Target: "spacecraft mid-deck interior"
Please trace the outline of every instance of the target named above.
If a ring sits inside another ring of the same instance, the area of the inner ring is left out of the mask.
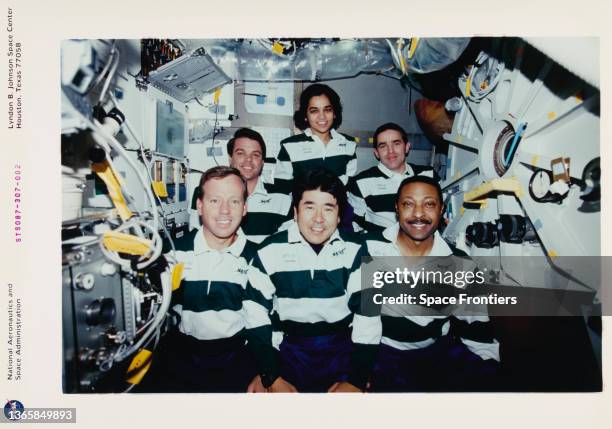
[[[65,392],[121,392],[137,384],[149,353],[164,333],[176,273],[167,274],[159,256],[173,247],[173,241],[198,224],[191,207],[192,195],[202,173],[212,166],[227,164],[226,144],[235,129],[249,126],[264,135],[268,152],[263,171],[264,181],[274,182],[274,162],[282,139],[294,134],[293,114],[302,90],[314,82],[327,83],[343,97],[344,119],[341,130],[357,137],[358,171],[376,164],[371,145],[373,131],[384,122],[396,122],[407,130],[411,143],[410,162],[432,166],[441,178],[445,207],[443,237],[473,258],[544,257],[552,267],[564,257],[595,257],[600,255],[600,134],[599,45],[594,38],[392,38],[386,39],[218,39],[66,40],[61,45],[62,215],[63,388]],[[504,390],[597,390],[601,388],[601,323],[586,309],[583,316],[554,323],[541,319],[499,320],[509,339],[506,348],[509,361],[532,368],[519,379],[532,378],[533,384],[515,385]],[[565,353],[577,370],[560,370],[565,364],[546,364],[553,355]],[[507,265],[504,275],[521,285],[521,274]],[[520,354],[535,343],[540,344],[528,356]],[[531,286],[549,290],[555,286],[545,283]],[[598,292],[584,288],[598,304]],[[567,353],[560,344],[580,351]],[[579,282],[570,287],[582,290]]]

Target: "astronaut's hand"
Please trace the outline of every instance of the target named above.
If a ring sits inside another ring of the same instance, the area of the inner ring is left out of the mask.
[[[343,382],[337,382],[332,385],[328,390],[328,393],[360,393],[363,391],[350,383],[345,381],[341,381]]]
[[[297,389],[290,383],[285,381],[282,377],[278,377],[274,382],[267,390],[272,393],[298,393]]]
[[[253,379],[250,383],[247,389],[247,393],[264,393],[267,391],[263,385],[261,379],[262,378],[258,375],[253,378]]]

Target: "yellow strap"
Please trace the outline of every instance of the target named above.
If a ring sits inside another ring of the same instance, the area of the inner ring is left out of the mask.
[[[275,41],[272,47],[272,51],[276,54],[278,55],[282,55],[283,53],[284,48],[282,44],[281,44],[277,41]]]
[[[468,202],[474,204],[480,204],[482,209],[482,205],[487,205],[488,203],[488,198],[481,198],[483,199],[478,199],[467,201]]]
[[[128,209],[126,201],[121,191],[121,186],[117,175],[105,159],[104,161],[92,164],[92,170],[103,180],[107,187],[111,199],[119,215],[124,222],[133,216],[132,212]]]
[[[145,255],[150,251],[152,243],[150,240],[119,232],[113,231],[108,231],[103,234],[103,245],[110,251],[125,253],[140,256]]]
[[[127,375],[129,376],[126,381],[131,384],[139,384],[142,379],[149,369],[151,365],[152,361],[152,352],[146,349],[141,349],[133,359],[130,364],[127,371]]]
[[[411,41],[410,48],[408,53],[408,57],[410,60],[413,56],[418,44],[419,40],[418,36],[411,39]]]
[[[172,271],[172,291],[176,290],[180,287],[184,268],[184,263],[179,263],[174,266],[174,267]]]
[[[468,75],[468,77],[466,83],[466,98],[469,98],[471,93],[471,75]]]
[[[152,188],[155,193],[158,197],[163,198],[168,197],[168,193],[167,191],[166,184],[163,182],[159,181],[156,181],[152,182]]]
[[[219,101],[221,93],[221,87],[220,87],[216,89],[214,93],[214,104],[219,104]]]
[[[522,190],[519,182],[517,178],[513,177],[506,179],[495,179],[484,183],[472,190],[464,194],[464,202],[474,202],[474,203],[482,201],[482,198],[493,191],[513,192],[518,196],[522,196]]]

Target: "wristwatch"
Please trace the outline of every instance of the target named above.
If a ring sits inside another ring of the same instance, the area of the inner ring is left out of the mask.
[[[276,380],[278,377],[279,376],[275,376],[273,377],[267,374],[260,374],[260,379],[261,377],[262,384],[266,389],[270,387]]]

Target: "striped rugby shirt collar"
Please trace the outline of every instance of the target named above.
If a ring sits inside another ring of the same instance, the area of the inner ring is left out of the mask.
[[[249,200],[252,196],[259,195],[267,196],[268,194],[267,190],[265,189],[264,182],[262,176],[260,176],[252,193],[248,196],[247,201],[248,204],[248,198]]]
[[[310,242],[309,244],[302,235],[299,229],[297,222],[293,221],[291,225],[289,226],[288,231],[288,243],[297,243],[301,242],[309,246],[310,246]],[[342,240],[339,233],[337,228],[328,240],[323,247],[325,247],[330,244],[337,240]]]
[[[434,243],[430,252],[427,256],[449,256],[453,254],[452,250],[446,242],[441,236],[438,231],[435,231],[434,236]],[[383,237],[391,242],[394,248],[397,252],[398,256],[402,256],[401,255],[399,248],[397,245],[397,239],[400,227],[398,222],[386,228],[383,232]]]
[[[304,134],[317,142],[322,144],[327,147],[332,144],[339,144],[339,142],[343,142],[347,139],[339,133],[334,129],[330,129],[330,134],[331,138],[327,145],[316,135],[312,131],[309,127],[304,130]]]
[[[377,166],[378,169],[389,178],[391,178],[395,176],[399,176],[403,178],[406,177],[411,177],[415,175],[415,174],[412,168],[409,163],[405,162],[405,169],[404,173],[398,173],[389,169],[381,162],[379,162]]]
[[[229,253],[239,259],[247,241],[245,236],[241,229],[239,228],[236,233],[237,236],[235,241],[229,246],[219,251],[210,247],[206,241],[204,234],[204,227],[201,225],[194,239],[194,255],[197,256],[208,252]]]

